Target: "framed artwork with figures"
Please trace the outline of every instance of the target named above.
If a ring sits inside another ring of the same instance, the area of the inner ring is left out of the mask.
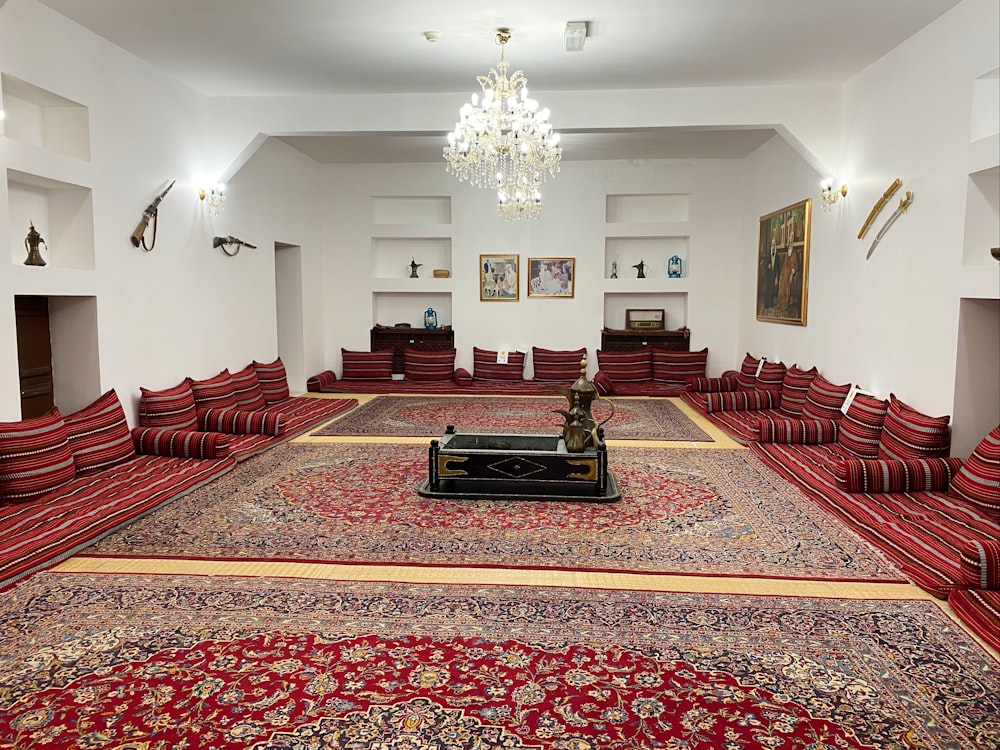
[[[756,298],[756,318],[760,321],[805,326],[807,318],[807,303],[811,210],[811,199],[807,199],[760,217],[759,223]]]
[[[519,297],[519,255],[495,255],[481,254],[479,258],[480,264],[479,276],[480,280],[480,301],[517,301]]]
[[[546,297],[563,298],[572,298],[574,294],[575,258],[528,258],[529,279],[527,293],[528,298]]]

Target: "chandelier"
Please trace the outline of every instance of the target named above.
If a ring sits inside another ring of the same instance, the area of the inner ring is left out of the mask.
[[[505,220],[538,218],[542,205],[541,186],[548,176],[558,172],[561,155],[559,136],[548,121],[550,112],[528,96],[527,81],[521,70],[508,77],[509,64],[504,58],[504,47],[510,38],[509,29],[499,28],[495,40],[501,47],[500,62],[486,76],[476,76],[482,88],[482,100],[477,93],[461,109],[454,130],[448,134],[448,144],[443,150],[448,172],[476,187],[497,190],[498,214]]]

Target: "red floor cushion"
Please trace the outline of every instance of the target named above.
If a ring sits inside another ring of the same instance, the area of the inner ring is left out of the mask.
[[[116,392],[112,389],[84,408],[64,417],[70,448],[73,454],[77,474],[82,475],[111,467],[129,460],[135,456],[136,452],[125,413]]]
[[[403,351],[404,371],[404,378],[409,380],[430,382],[437,381],[450,381],[454,380],[456,349],[429,351],[421,350],[405,347]]]
[[[821,375],[817,375],[808,388],[805,403],[802,410],[802,417],[812,419],[824,419],[838,421],[843,417],[841,409],[851,388],[851,384],[835,385]]]
[[[597,355],[599,368],[613,383],[652,380],[652,353],[649,347],[627,351],[597,350]]]
[[[985,436],[959,470],[949,487],[949,493],[994,516],[1000,516],[1000,424]]]
[[[290,396],[286,371],[281,358],[277,357],[273,362],[264,364],[253,361],[252,365],[257,375],[265,402],[271,404],[283,401]]]
[[[815,366],[808,370],[801,369],[796,364],[787,369],[783,379],[779,407],[781,411],[791,417],[797,417],[801,416],[806,400],[809,387],[819,372]]]
[[[761,359],[754,357],[750,354],[746,353],[737,375],[737,390],[756,390],[756,378],[757,372],[761,365]]]
[[[258,376],[252,364],[230,375],[233,382],[237,408],[251,411],[263,409],[268,404],[265,400]]]
[[[0,422],[0,503],[18,503],[28,501],[45,494],[73,480],[76,474],[75,464],[64,421],[59,409],[55,407],[42,416],[15,422]]]
[[[840,423],[840,431],[837,442],[849,452],[861,459],[878,459],[878,448],[888,407],[888,401],[859,393],[855,395]]]
[[[524,379],[524,372],[525,352],[509,351],[506,363],[498,363],[498,352],[494,350],[487,350],[473,347],[473,378],[479,380],[504,381],[519,381]]]
[[[652,376],[655,381],[686,384],[689,378],[705,377],[707,365],[708,347],[698,351],[680,351],[670,350],[660,347],[652,347]]]
[[[392,379],[394,351],[390,349],[380,350],[373,352],[354,351],[341,348],[343,366],[342,379]]]
[[[574,350],[553,350],[537,347],[532,347],[533,373],[533,379],[537,381],[552,382],[574,382],[580,375],[581,361],[586,358],[587,351],[585,347]]]
[[[198,430],[198,421],[194,396],[189,383],[185,381],[171,388],[160,390],[140,388],[139,415],[139,424],[144,427],[152,427],[175,430]]]
[[[894,394],[890,394],[889,404],[879,445],[878,457],[899,460],[947,456],[950,448],[949,416],[932,417],[922,413],[897,398]]]
[[[221,408],[233,408],[237,406],[236,390],[232,380],[231,374],[228,369],[224,369],[214,377],[202,380],[188,379],[194,398],[197,409]]]
[[[943,491],[947,489],[952,478],[961,466],[961,460],[956,458],[913,459],[904,461],[882,460],[870,460],[851,458],[836,462],[830,469],[839,486],[850,492],[886,492]]]

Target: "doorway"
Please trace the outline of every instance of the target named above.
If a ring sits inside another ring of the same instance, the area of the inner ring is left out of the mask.
[[[300,246],[275,242],[275,286],[277,353],[284,363],[289,383],[293,389],[303,390],[307,376],[304,371],[305,365],[304,340],[302,255]]]
[[[15,308],[21,415],[22,420],[44,415],[55,406],[48,296],[15,296]]]

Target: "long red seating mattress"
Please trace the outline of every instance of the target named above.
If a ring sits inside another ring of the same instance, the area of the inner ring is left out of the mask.
[[[977,590],[968,589],[954,591],[949,594],[948,601],[956,615],[976,634],[994,649],[1000,650],[1000,591],[992,590]]]

